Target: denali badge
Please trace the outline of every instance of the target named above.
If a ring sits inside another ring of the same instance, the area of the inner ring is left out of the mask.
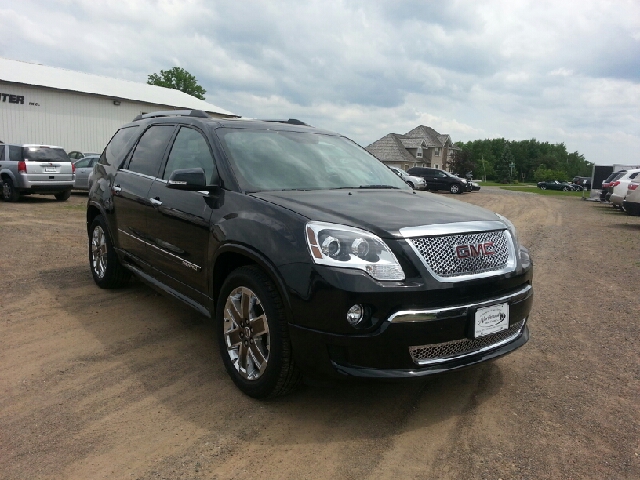
[[[486,242],[477,244],[473,244],[459,245],[455,246],[455,253],[458,259],[462,259],[474,257],[487,256],[495,254],[494,243],[490,241],[491,242]]]

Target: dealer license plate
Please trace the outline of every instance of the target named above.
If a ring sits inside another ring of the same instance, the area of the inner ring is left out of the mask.
[[[47,173],[52,173],[56,172],[56,167],[44,167],[44,172]]]
[[[477,309],[475,314],[474,329],[474,337],[480,337],[499,332],[508,329],[509,323],[509,306],[507,303],[503,303]]]

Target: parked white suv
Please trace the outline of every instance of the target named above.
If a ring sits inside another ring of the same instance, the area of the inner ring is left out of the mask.
[[[621,177],[610,184],[613,188],[610,200],[614,208],[623,208],[623,202],[627,192],[627,188],[630,183],[635,180],[640,180],[640,169],[630,169]]]
[[[68,199],[75,180],[75,168],[64,149],[56,146],[32,144],[17,145],[13,144],[0,144],[0,178],[2,182],[1,198],[6,201],[17,201],[21,195],[38,194],[53,194],[57,200],[64,201]]]
[[[627,214],[632,215],[640,215],[640,182],[638,178],[628,184],[627,189],[626,196],[623,202],[623,207]]]

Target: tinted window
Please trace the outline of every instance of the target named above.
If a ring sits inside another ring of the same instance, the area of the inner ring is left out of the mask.
[[[5,149],[5,145],[1,144],[0,145],[0,161],[4,160]]]
[[[117,131],[110,141],[101,157],[103,163],[108,165],[119,164],[124,154],[123,150],[127,145],[129,141],[138,130],[139,126],[132,126],[123,128]]]
[[[38,147],[23,147],[24,160],[37,162],[48,161],[69,162],[70,160],[65,151],[61,148],[55,148],[36,146]]]
[[[9,160],[12,161],[21,161],[22,159],[22,148],[18,146],[9,145]]]
[[[637,172],[630,174],[629,179],[635,179],[637,177],[640,172]]]
[[[75,162],[75,167],[78,168],[86,168],[90,166],[91,159],[85,159],[87,158]]]
[[[214,169],[214,161],[210,153],[208,145],[203,135],[194,129],[182,127],[177,136],[172,147],[164,172],[163,178],[168,179],[173,171],[178,169],[201,168],[204,170],[208,182],[210,182]]]
[[[131,160],[128,169],[132,171],[151,176],[157,177],[166,147],[175,129],[175,125],[155,125],[146,130],[136,146]]]

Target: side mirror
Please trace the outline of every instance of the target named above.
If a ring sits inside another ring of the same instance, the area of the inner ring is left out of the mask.
[[[172,172],[168,181],[167,186],[169,188],[186,191],[195,191],[208,190],[207,182],[204,170],[201,168],[195,168],[191,169],[179,169]]]

